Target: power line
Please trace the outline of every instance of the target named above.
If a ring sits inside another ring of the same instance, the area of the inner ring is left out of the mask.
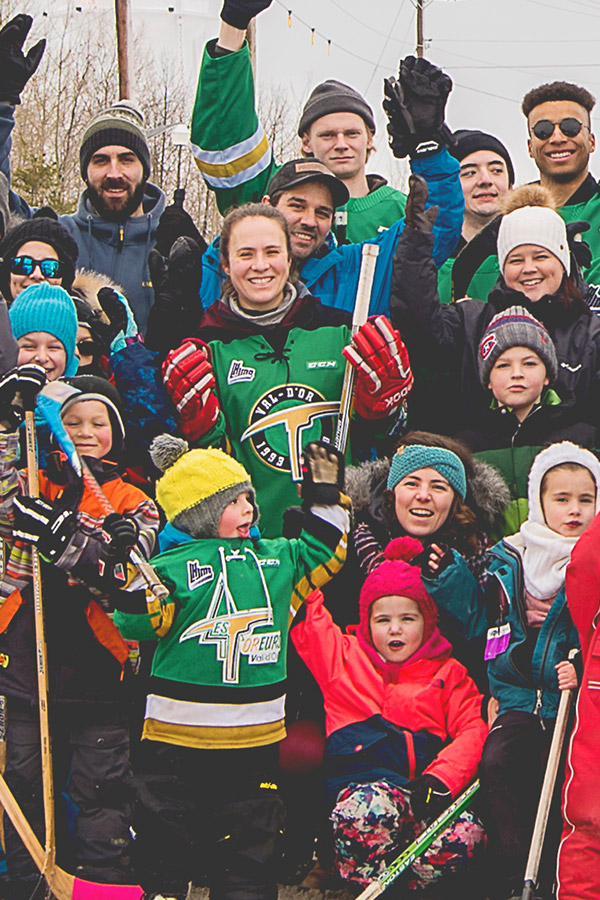
[[[364,92],[366,94],[370,87],[377,70],[380,66],[381,60],[389,42],[389,36],[388,34],[379,55],[378,61],[372,72]],[[405,2],[405,0],[402,0],[399,6],[394,20],[390,29],[390,34],[393,32]]]

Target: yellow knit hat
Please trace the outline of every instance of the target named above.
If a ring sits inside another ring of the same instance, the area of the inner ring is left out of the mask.
[[[187,442],[166,433],[155,438],[150,448],[153,463],[165,474],[156,482],[156,497],[169,522],[194,537],[200,538],[215,537],[222,512],[229,503],[242,492],[249,492],[255,510],[254,523],[259,517],[250,477],[243,466],[230,456],[217,449],[195,449],[190,451]]]

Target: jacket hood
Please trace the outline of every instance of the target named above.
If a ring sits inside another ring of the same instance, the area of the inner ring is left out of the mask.
[[[467,496],[466,501],[476,514],[482,530],[488,533],[496,528],[510,502],[510,492],[501,474],[494,466],[474,458],[472,474],[467,471]],[[379,524],[385,522],[382,506],[390,464],[390,459],[379,459],[363,463],[359,466],[351,466],[346,469],[345,492],[350,496],[355,516],[360,519],[360,514],[368,512]]]
[[[72,293],[82,300],[86,302],[93,311],[98,319],[105,324],[110,324],[108,318],[102,309],[98,300],[97,295],[100,289],[104,287],[108,287],[124,295],[125,291],[120,285],[115,282],[108,276],[93,270],[85,269],[78,269],[75,274],[75,278],[72,285]]]

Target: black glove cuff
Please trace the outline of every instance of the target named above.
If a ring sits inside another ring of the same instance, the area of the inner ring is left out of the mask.
[[[305,482],[303,486],[303,502],[302,506],[305,510],[314,504],[325,505],[335,505],[339,503],[340,497],[340,492],[338,487],[332,484]]]

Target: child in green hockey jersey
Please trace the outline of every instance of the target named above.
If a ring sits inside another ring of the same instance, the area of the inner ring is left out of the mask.
[[[139,639],[158,638],[142,737],[154,742],[156,769],[140,789],[140,812],[136,843],[141,862],[140,879],[146,890],[178,899],[186,896],[194,849],[207,845],[211,891],[224,900],[275,900],[276,888],[273,866],[284,813],[276,787],[278,742],[285,736],[284,715],[287,633],[292,616],[310,591],[330,578],[344,562],[348,516],[339,487],[343,484],[343,461],[338,451],[316,441],[304,449],[303,465],[304,530],[298,539],[253,540],[251,530],[259,515],[248,473],[239,463],[219,450],[187,450],[187,443],[164,434],[152,444],[153,461],[165,473],[157,484],[157,497],[171,528],[179,530],[172,547],[152,560],[158,574],[171,593],[163,606],[152,603],[143,611],[132,601],[114,616],[123,636]]]

